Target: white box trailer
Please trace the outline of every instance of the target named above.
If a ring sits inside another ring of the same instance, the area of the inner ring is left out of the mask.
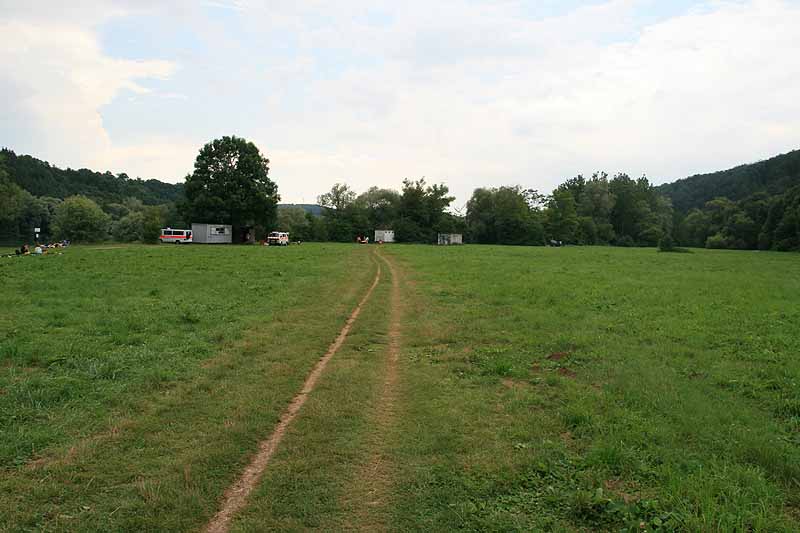
[[[375,235],[374,242],[379,243],[377,242],[391,243],[395,242],[395,234],[393,230],[375,230]]]
[[[221,244],[232,243],[232,225],[216,224],[192,223],[192,237],[194,243]]]
[[[452,234],[438,233],[438,245],[458,245],[463,244],[463,238],[462,234]]]

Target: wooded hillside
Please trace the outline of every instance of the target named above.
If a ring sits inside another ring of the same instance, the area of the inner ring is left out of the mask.
[[[167,183],[154,179],[129,178],[125,173],[115,175],[110,172],[98,172],[87,169],[61,169],[29,155],[18,155],[8,149],[3,149],[0,153],[10,180],[34,196],[64,199],[73,195],[82,195],[92,199],[102,206],[115,203],[122,203],[128,198],[136,198],[146,205],[155,205],[174,202],[183,196],[184,185]]]

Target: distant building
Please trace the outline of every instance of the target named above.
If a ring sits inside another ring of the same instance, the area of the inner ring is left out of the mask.
[[[391,243],[395,242],[395,234],[394,230],[375,230],[375,235],[374,242],[378,242]]]
[[[442,233],[438,233],[438,245],[459,245],[463,244],[463,239],[462,234],[458,234],[452,233],[453,234]]]
[[[192,238],[194,243],[223,244],[228,243],[232,243],[232,225],[214,224],[192,223]]]

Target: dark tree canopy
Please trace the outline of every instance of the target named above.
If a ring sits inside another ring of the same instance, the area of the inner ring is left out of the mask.
[[[472,242],[488,244],[543,245],[545,240],[543,224],[543,216],[538,204],[540,197],[536,191],[523,189],[519,187],[502,187],[489,189],[476,189],[467,204],[466,222]]]
[[[127,174],[122,173],[115,175],[110,172],[98,172],[86,169],[62,169],[28,155],[18,155],[7,149],[3,149],[0,153],[12,181],[34,196],[43,196],[61,199],[75,195],[85,196],[93,200],[105,209],[108,204],[121,203],[127,198],[136,197],[146,205],[163,204],[179,200],[183,195],[183,184],[166,183],[153,179],[130,178]]]
[[[659,192],[671,198],[674,206],[678,211],[685,213],[695,208],[702,208],[707,202],[719,197],[725,197],[737,202],[757,193],[764,192],[771,196],[781,194],[793,187],[800,185],[800,149],[759,162],[740,166],[727,170],[701,175],[697,175],[659,186]]]
[[[268,178],[269,162],[252,142],[233,136],[227,136],[206,144],[200,151],[196,159],[193,173],[186,178],[185,193],[186,197],[185,216],[188,222],[230,224],[238,228],[246,226],[258,225],[268,229],[275,225],[278,199],[277,186]]]
[[[372,236],[375,229],[394,229],[397,241],[436,243],[436,233],[463,233],[467,242],[506,244],[541,244],[550,240],[579,245],[669,246],[673,245],[737,249],[800,250],[800,150],[725,171],[692,177],[655,188],[645,177],[634,179],[625,174],[595,173],[590,179],[579,175],[565,180],[548,197],[518,186],[476,189],[467,205],[466,216],[449,211],[452,199],[445,184],[429,185],[423,180],[404,180],[400,191],[373,186],[359,195],[346,184],[338,183],[318,198],[321,205],[284,206],[280,220],[276,220],[277,186],[268,179],[268,162],[251,142],[235,137],[224,137],[203,146],[185,186],[86,170],[61,170],[41,160],[0,149],[0,243],[14,245],[34,239],[34,228],[39,228],[42,241],[69,232],[85,240],[103,239],[109,230],[116,240],[153,242],[158,237],[159,226],[186,227],[193,221],[227,223],[237,226],[261,225],[261,230],[287,229],[297,240],[352,241],[357,235]],[[103,219],[96,209],[87,209],[86,198],[93,200],[111,220]],[[81,235],[83,224],[95,225],[92,235]],[[64,204],[64,198],[78,194],[84,198]]]

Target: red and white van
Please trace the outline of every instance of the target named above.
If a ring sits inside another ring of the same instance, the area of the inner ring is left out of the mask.
[[[271,246],[289,246],[289,234],[285,232],[271,232],[267,237],[267,244]]]
[[[192,243],[192,230],[167,228],[161,230],[160,240],[163,244],[165,242],[170,242],[178,244],[183,243]]]

